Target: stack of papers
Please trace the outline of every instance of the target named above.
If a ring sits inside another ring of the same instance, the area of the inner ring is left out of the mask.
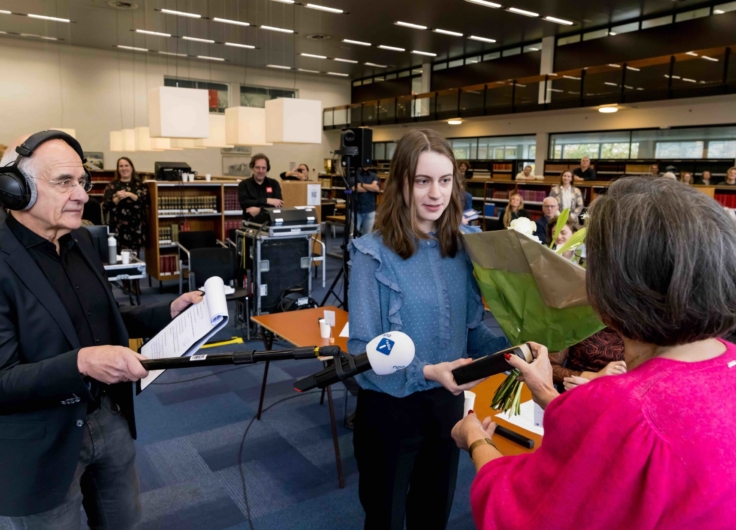
[[[541,419],[535,421],[534,402],[531,400],[520,404],[520,415],[509,415],[509,412],[496,415],[501,418],[516,426],[536,434],[543,436],[544,432]]]
[[[479,218],[480,212],[476,211],[472,209],[470,209],[464,212],[463,213],[463,218],[469,221],[475,220]]]

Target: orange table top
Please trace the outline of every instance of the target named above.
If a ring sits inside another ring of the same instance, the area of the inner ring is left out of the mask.
[[[330,345],[329,339],[321,338],[318,320],[324,317],[324,310],[331,310],[335,312],[335,326],[332,330],[335,345],[339,346],[343,351],[347,351],[347,338],[338,336],[348,321],[348,312],[333,306],[325,306],[320,308],[302,310],[256,316],[251,317],[251,320],[284,339],[297,347],[316,346],[325,346]]]

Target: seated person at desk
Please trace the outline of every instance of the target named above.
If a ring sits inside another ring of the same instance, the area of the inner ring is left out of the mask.
[[[535,234],[542,244],[548,244],[547,233],[547,224],[558,217],[560,213],[559,203],[554,197],[548,197],[544,199],[542,207],[543,209],[543,216],[536,220],[537,230]]]
[[[282,181],[294,180],[299,181],[307,181],[309,178],[309,168],[307,164],[301,162],[293,171],[283,172],[279,175]]]
[[[723,185],[727,185],[732,186],[736,185],[736,167],[732,167],[727,170],[725,182],[724,180]]]
[[[524,208],[524,204],[523,199],[520,194],[516,193],[511,195],[507,206],[499,216],[503,225],[503,228],[508,228],[512,221],[520,217],[530,218],[528,213]]]
[[[596,172],[591,166],[590,158],[586,156],[581,158],[580,167],[575,169],[573,172],[574,181],[594,181],[597,177]]]
[[[659,169],[659,165],[657,164],[652,164],[649,169],[649,173],[648,176],[653,177],[658,177],[660,172]]]
[[[469,179],[473,179],[473,171],[469,161],[463,160],[458,162],[458,168],[459,172],[464,178]]]
[[[571,184],[573,177],[572,172],[567,170],[562,173],[560,180],[560,184],[553,186],[549,196],[557,200],[561,210],[570,208],[570,216],[573,220],[577,220],[582,212],[584,205],[581,190]]]
[[[692,173],[688,172],[683,172],[681,176],[681,182],[685,184],[691,185],[694,184],[693,177]]]
[[[710,186],[715,184],[710,180],[712,180],[712,176],[710,171],[706,170],[702,173],[701,181],[699,183],[703,185]]]
[[[281,188],[277,181],[266,176],[270,168],[270,161],[265,154],[257,154],[252,157],[249,166],[254,174],[251,178],[241,181],[238,186],[238,198],[244,213],[244,219],[247,221],[264,222],[262,208],[281,208],[283,204]]]
[[[523,171],[518,173],[514,179],[518,181],[533,180],[542,180],[545,178],[542,176],[536,176],[532,174],[532,165],[528,165],[524,167]]]

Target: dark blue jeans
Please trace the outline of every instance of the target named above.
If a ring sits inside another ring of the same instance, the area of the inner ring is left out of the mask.
[[[10,518],[11,526],[18,530],[81,530],[82,526],[82,506],[86,512],[89,528],[96,530],[125,530],[135,527],[142,515],[138,478],[135,467],[135,447],[125,418],[118,407],[109,397],[105,396],[100,407],[95,411],[87,415],[84,427],[83,444],[75,474],[64,503],[49,511],[29,516]]]

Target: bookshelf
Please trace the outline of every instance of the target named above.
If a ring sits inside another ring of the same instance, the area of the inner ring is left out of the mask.
[[[658,164],[661,175],[671,166],[675,168],[674,174],[679,178],[681,173],[686,172],[692,173],[696,181],[700,180],[704,171],[711,171],[714,180],[717,184],[725,179],[727,169],[734,165],[734,159],[645,159],[595,160],[591,159],[591,166],[596,170],[598,181],[609,181],[625,176],[645,176],[649,174],[649,168],[654,164]],[[558,177],[566,170],[573,170],[579,167],[581,161],[577,160],[546,160],[543,175],[547,177]]]

